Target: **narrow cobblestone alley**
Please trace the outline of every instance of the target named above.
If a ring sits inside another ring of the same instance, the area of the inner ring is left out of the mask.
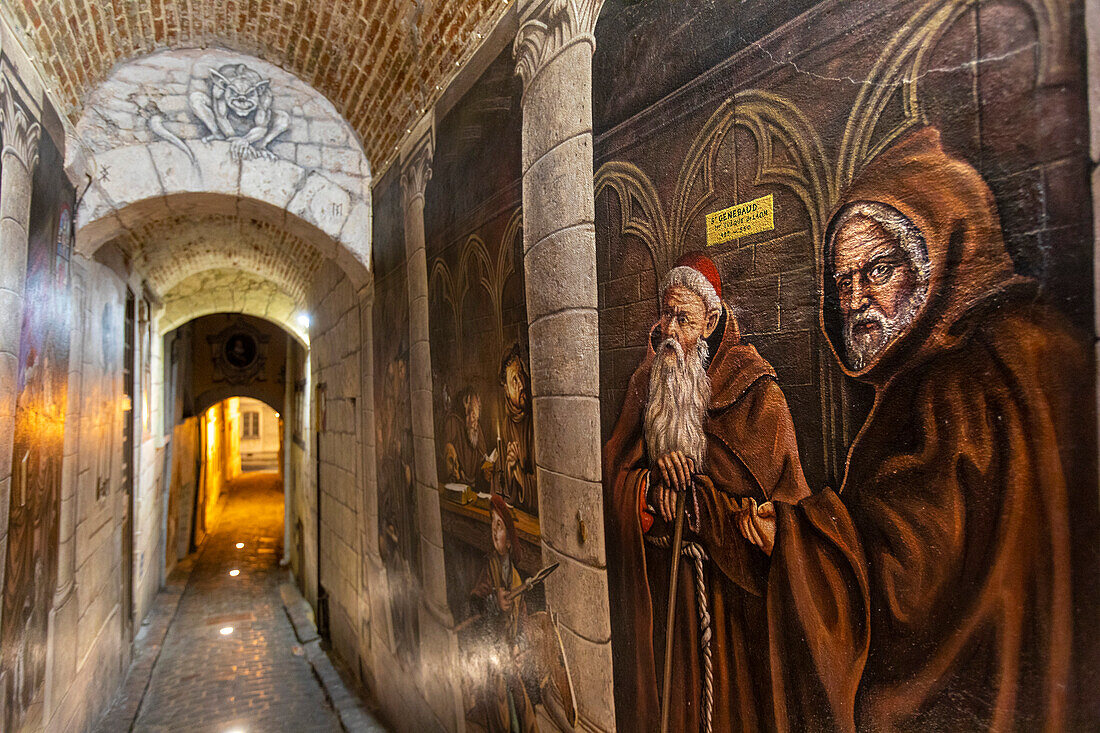
[[[341,731],[341,725],[301,650],[280,598],[279,585],[290,577],[279,565],[282,547],[283,498],[276,473],[248,473],[230,482],[224,507],[216,526],[200,550],[143,694],[132,730],[142,733],[265,733],[288,730],[297,733]],[[99,728],[102,733],[124,731],[133,715],[119,711],[127,702],[121,699]]]

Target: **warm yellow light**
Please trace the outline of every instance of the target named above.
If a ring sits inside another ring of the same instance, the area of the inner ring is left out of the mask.
[[[235,629],[231,626],[222,627],[219,631],[220,635],[226,636],[232,634]]]
[[[229,572],[229,576],[235,577],[239,575],[240,571],[238,569],[234,569]]]
[[[245,545],[244,544],[243,542],[239,542],[234,546],[238,549],[243,549]]]

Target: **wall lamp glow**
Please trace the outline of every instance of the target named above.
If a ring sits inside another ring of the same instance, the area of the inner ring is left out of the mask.
[[[310,316],[306,313],[299,313],[296,319],[299,326],[305,329],[308,329],[311,323]]]
[[[234,546],[238,549],[243,549],[245,545],[244,544],[243,542],[239,542]]]
[[[227,636],[233,633],[234,629],[232,626],[226,626],[219,629],[219,633],[224,636]]]
[[[234,569],[229,572],[230,577],[235,577],[239,575],[240,571],[238,569]]]

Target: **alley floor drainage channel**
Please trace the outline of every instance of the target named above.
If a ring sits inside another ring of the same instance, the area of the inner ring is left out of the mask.
[[[283,499],[277,474],[243,474],[231,484],[217,524],[192,561],[181,563],[170,577],[135,642],[134,659],[122,690],[96,729],[97,733],[207,733],[311,733],[384,731],[355,693],[348,689],[320,644],[308,606],[284,569],[279,567],[277,541],[282,535]],[[230,569],[240,569],[239,575],[230,576]]]

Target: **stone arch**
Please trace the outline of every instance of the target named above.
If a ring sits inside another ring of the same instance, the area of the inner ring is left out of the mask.
[[[157,320],[158,334],[163,335],[197,318],[218,313],[238,313],[263,319],[278,325],[304,347],[308,348],[310,343],[308,331],[295,317],[304,305],[270,279],[250,273],[229,269],[212,269],[198,272],[182,280],[174,287],[162,295],[163,308]]]
[[[259,59],[220,48],[163,51],[123,63],[87,98],[67,165],[74,177],[88,181],[77,210],[77,250],[90,255],[104,243],[145,222],[175,214],[223,212],[268,221],[323,247],[355,283],[363,284],[370,269],[371,247],[370,166],[355,133],[327,99],[296,77]],[[212,116],[212,91],[228,74],[256,92],[248,101],[266,109],[266,118],[253,114]],[[250,143],[232,140],[254,129],[263,135]],[[226,135],[221,121],[226,120],[233,135]]]
[[[213,406],[226,399],[237,397],[244,397],[257,400],[268,406],[277,413],[281,413],[284,407],[277,404],[273,405],[262,393],[254,387],[249,385],[220,385],[195,396],[194,410],[196,415],[200,415]]]

